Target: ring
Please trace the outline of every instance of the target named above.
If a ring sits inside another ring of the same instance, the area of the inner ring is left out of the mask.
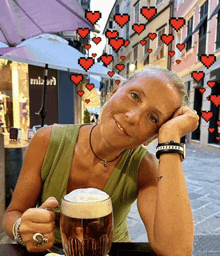
[[[33,236],[33,240],[35,241],[34,245],[39,247],[44,245],[44,244],[48,242],[48,238],[44,236],[42,235],[44,234],[39,233],[35,233]],[[40,237],[40,241],[39,238],[38,237]]]

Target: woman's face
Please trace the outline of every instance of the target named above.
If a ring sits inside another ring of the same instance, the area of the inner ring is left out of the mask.
[[[111,146],[112,145],[121,147],[123,145],[127,148],[135,148],[158,134],[160,126],[173,117],[174,112],[181,106],[181,101],[180,97],[174,88],[170,86],[169,82],[165,75],[156,73],[157,75],[145,77],[143,76],[138,76],[129,81],[114,94],[109,100],[102,113],[100,122],[101,126],[101,133],[107,145]]]

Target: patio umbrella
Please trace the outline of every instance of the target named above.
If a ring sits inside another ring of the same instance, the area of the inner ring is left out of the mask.
[[[38,66],[45,67],[45,75],[44,90],[42,102],[42,107],[39,113],[42,119],[42,127],[46,116],[45,111],[46,86],[47,74],[48,68],[67,71],[77,73],[88,75],[92,74],[100,76],[106,78],[110,78],[108,74],[110,70],[103,66],[96,63],[87,71],[78,64],[78,60],[85,57],[82,53],[67,44],[67,41],[57,36],[51,35],[45,34],[47,35],[41,35],[31,39],[26,40],[16,47],[11,48],[11,50],[0,57],[0,58],[9,60],[14,61],[23,62],[32,65]],[[112,79],[126,80],[126,79],[115,73]],[[1,47],[0,49],[0,56],[1,54]]]
[[[86,19],[84,11],[80,5],[76,0],[1,0],[0,7],[0,42],[5,43],[10,46],[15,46],[27,39],[40,34],[45,33],[49,33],[65,31],[72,31],[82,27],[83,28],[89,28],[90,30],[94,30],[94,26]]]

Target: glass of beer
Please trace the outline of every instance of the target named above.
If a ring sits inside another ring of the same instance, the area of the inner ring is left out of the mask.
[[[61,202],[60,219],[60,229],[63,249],[66,256],[106,256],[110,250],[112,244],[113,228],[113,219],[112,204],[110,196],[104,192],[100,190],[92,188],[87,188],[85,189],[78,189],[74,190],[63,198]]]

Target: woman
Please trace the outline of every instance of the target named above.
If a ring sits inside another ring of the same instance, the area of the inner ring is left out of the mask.
[[[142,146],[158,137],[158,143],[179,143],[182,136],[193,131],[197,128],[199,118],[196,113],[187,107],[187,94],[181,79],[174,73],[160,67],[150,66],[133,76],[109,99],[102,112],[101,117],[97,126],[86,125],[80,126],[72,133],[68,132],[73,126],[50,126],[42,128],[35,134],[27,150],[21,172],[11,203],[6,211],[3,221],[3,228],[9,236],[13,237],[13,225],[21,217],[21,222],[19,230],[20,235],[28,250],[32,252],[43,251],[51,247],[54,242],[54,213],[46,209],[56,207],[62,196],[78,188],[94,187],[109,193],[113,201],[114,223],[113,241],[131,241],[126,223],[126,218],[132,204],[137,198],[138,209],[147,231],[150,244],[158,255],[191,255],[193,243],[193,217],[181,163],[183,155],[181,151],[160,150],[158,155],[159,161]],[[34,246],[33,236],[37,231],[45,236],[45,243],[40,247]],[[44,203],[38,208],[34,208],[39,200]],[[59,236],[55,228],[55,237]]]

